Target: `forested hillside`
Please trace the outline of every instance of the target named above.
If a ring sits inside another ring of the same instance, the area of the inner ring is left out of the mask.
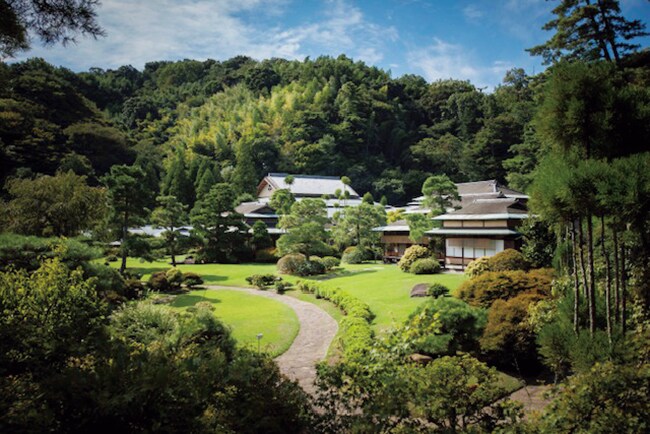
[[[209,184],[224,181],[234,183],[239,193],[252,193],[260,177],[270,171],[349,176],[357,190],[400,203],[419,193],[423,181],[432,173],[446,173],[455,181],[495,178],[505,182],[508,176],[518,189],[527,187],[516,173],[531,171],[525,133],[536,109],[535,94],[543,77],[528,78],[522,70],[512,70],[505,76],[503,85],[489,93],[465,81],[449,80],[428,83],[420,77],[411,75],[393,78],[384,71],[344,57],[299,61],[275,59],[258,62],[244,56],[222,61],[149,62],[141,72],[127,65],[112,71],[96,69],[77,74],[38,59],[2,66],[2,127],[3,176],[24,176],[30,172],[51,174],[62,168],[89,175],[102,176],[112,164],[138,162],[150,174],[152,189],[158,185],[156,178],[163,180],[163,189],[180,188],[183,200],[191,205],[196,198],[195,190],[203,182],[202,192],[209,190]],[[179,165],[187,179],[177,179]]]

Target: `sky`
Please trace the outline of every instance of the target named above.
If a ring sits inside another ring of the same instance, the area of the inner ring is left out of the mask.
[[[34,40],[31,50],[15,60],[31,57],[41,57],[54,64],[81,71],[94,67],[113,69],[129,64],[141,70],[146,62],[162,60],[209,59],[224,60],[237,55],[247,55],[259,60],[274,57],[300,60],[324,55],[337,56],[341,54],[390,71],[393,77],[416,73],[429,81],[450,78],[468,80],[478,87],[491,89],[500,83],[506,71],[514,67],[524,68],[528,74],[540,73],[544,68],[540,58],[531,56],[524,50],[545,41],[552,35],[540,28],[553,17],[550,12],[556,2],[543,0],[154,0],[102,0],[97,12],[99,24],[106,30],[106,36],[97,39],[80,37],[75,45],[44,47]],[[650,23],[650,3],[646,0],[621,0],[624,17]],[[638,41],[645,47],[650,46],[650,37]]]

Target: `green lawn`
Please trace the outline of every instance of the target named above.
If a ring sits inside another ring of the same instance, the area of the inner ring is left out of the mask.
[[[247,346],[253,349],[257,349],[257,334],[262,332],[261,349],[275,356],[281,354],[287,350],[293,341],[299,330],[299,323],[295,312],[287,306],[275,300],[230,290],[195,290],[177,297],[171,304],[172,308],[185,309],[202,301],[210,301],[215,308],[215,315],[231,328],[234,337],[240,346]]]
[[[310,279],[321,281],[322,285],[342,288],[368,303],[371,309],[376,315],[373,325],[376,331],[380,332],[394,324],[404,321],[408,316],[425,298],[410,298],[409,293],[414,284],[440,282],[453,291],[466,278],[461,274],[415,275],[402,272],[395,264],[368,263],[356,265],[344,264],[338,272]],[[197,264],[177,266],[184,271],[192,271],[201,275],[207,284],[229,286],[250,286],[244,279],[253,274],[277,273],[275,264]],[[134,259],[129,259],[129,268],[142,273],[145,281],[152,272],[170,267],[169,262],[142,263]],[[287,280],[294,282],[300,279],[292,276],[282,276]],[[112,263],[114,267],[120,263]]]
[[[403,322],[414,309],[427,298],[409,298],[410,291],[414,285],[421,283],[429,283],[438,282],[453,290],[466,278],[463,274],[414,275],[402,272],[395,264],[370,263],[357,265],[346,265],[342,271],[332,276],[319,277],[314,279],[322,281],[322,285],[340,288],[361,299],[367,303],[376,316],[373,325],[376,331],[381,332],[392,325]]]

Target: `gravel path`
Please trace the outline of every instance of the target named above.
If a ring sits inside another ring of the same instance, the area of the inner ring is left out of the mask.
[[[315,365],[326,357],[329,346],[338,330],[338,324],[330,315],[315,305],[284,295],[279,295],[274,292],[264,291],[248,288],[241,288],[217,286],[208,286],[209,289],[223,289],[240,291],[273,299],[283,303],[294,310],[300,323],[300,330],[293,343],[286,352],[275,359],[282,373],[298,383],[306,392],[313,394],[315,390],[316,369]]]
[[[527,414],[536,411],[542,411],[549,404],[551,400],[545,397],[545,393],[551,389],[551,385],[529,385],[516,391],[510,395],[510,399],[520,402],[524,407],[524,412]]]

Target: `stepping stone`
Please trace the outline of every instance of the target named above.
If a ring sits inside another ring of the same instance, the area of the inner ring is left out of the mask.
[[[423,283],[419,284],[418,284],[413,287],[410,293],[410,297],[426,297],[429,286],[429,284]]]

